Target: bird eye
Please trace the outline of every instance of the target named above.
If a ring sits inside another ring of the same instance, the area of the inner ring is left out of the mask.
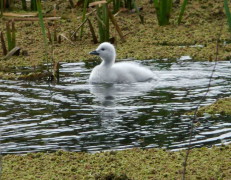
[[[106,49],[102,48],[101,50],[104,51]]]

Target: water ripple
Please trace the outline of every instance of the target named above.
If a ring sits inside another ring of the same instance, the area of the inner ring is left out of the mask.
[[[89,85],[87,81],[89,76],[90,70],[84,63],[67,63],[61,65],[60,73],[60,83],[56,85],[50,85],[43,82],[35,82],[0,80],[0,92],[1,100],[0,118],[1,144],[0,149],[3,154],[12,153],[21,153],[46,151],[54,151],[58,149],[63,149],[71,151],[87,151],[92,152],[104,150],[117,150],[138,147],[150,148],[155,147],[160,147],[169,148],[175,150],[187,147],[189,132],[189,127],[192,117],[183,113],[194,110],[201,97],[203,97],[207,89],[207,84],[213,67],[213,63],[184,61],[159,63],[154,60],[146,61],[138,62],[150,67],[158,75],[158,81],[143,83],[137,83],[126,85]],[[231,139],[231,128],[230,117],[219,116],[213,117],[206,115],[199,119],[201,125],[195,129],[192,143],[195,147],[216,145],[230,143]],[[207,105],[215,102],[218,97],[226,97],[231,95],[231,83],[230,72],[231,64],[228,62],[219,62],[211,84],[210,90],[205,101],[201,105]]]

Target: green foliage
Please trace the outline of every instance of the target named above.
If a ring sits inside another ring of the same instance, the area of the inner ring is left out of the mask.
[[[172,0],[154,0],[154,4],[156,11],[158,22],[159,25],[161,26],[168,25],[169,23],[170,15],[172,7]]]
[[[136,5],[135,0],[112,0],[113,6],[113,13],[114,13],[118,12],[121,7],[127,8],[127,9],[131,10],[137,8],[135,7]],[[110,2],[112,1],[107,1]]]
[[[100,41],[101,42],[109,41],[109,32],[110,34],[109,29],[109,21],[108,10],[108,6],[105,2],[105,4],[100,5],[102,6],[97,6],[97,10],[98,22],[98,26]]]
[[[182,5],[181,8],[180,13],[178,19],[178,26],[180,24],[185,10],[185,8],[188,2],[188,0],[184,0]]]
[[[130,10],[134,9],[135,7],[135,0],[124,0],[124,7]]]
[[[122,6],[122,4],[121,0],[112,0],[113,4],[113,13],[115,13],[119,11],[119,10]]]
[[[229,28],[229,31],[231,31],[231,15],[230,10],[228,4],[228,0],[224,0],[224,5],[225,13],[227,17],[228,24]]]
[[[38,1],[38,0],[31,0],[31,11],[37,11],[38,9],[37,8],[38,8],[37,2],[36,1]],[[40,1],[40,0],[39,0]],[[41,3],[41,2],[40,3]]]
[[[3,11],[7,9],[8,9],[9,11],[12,6],[13,1],[11,0],[0,0],[1,16],[3,12]],[[36,0],[31,0],[30,3],[31,7],[31,11],[37,11],[37,5]],[[22,9],[26,11],[27,9],[27,5],[26,0],[21,0],[22,5]]]
[[[26,0],[21,0],[22,4],[23,11],[24,9],[26,12],[27,8]]]
[[[89,4],[89,1],[91,0],[84,0],[83,12],[82,19],[82,23],[86,20],[86,16],[87,8]],[[82,38],[84,31],[84,26],[82,26],[81,29],[80,34],[80,38]]]
[[[12,2],[13,1],[7,0],[0,0],[1,16],[2,16],[3,11],[7,9],[10,10]]]

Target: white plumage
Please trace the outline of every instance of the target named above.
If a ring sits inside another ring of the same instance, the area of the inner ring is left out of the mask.
[[[155,78],[155,76],[153,72],[145,67],[141,66],[140,65],[133,62],[123,62],[115,63],[116,53],[114,46],[109,43],[105,42],[101,44],[100,44],[96,50],[89,53],[95,55],[99,55],[102,60],[101,64],[95,67],[92,71],[89,78],[89,82],[92,83],[127,83],[142,82],[150,80]]]

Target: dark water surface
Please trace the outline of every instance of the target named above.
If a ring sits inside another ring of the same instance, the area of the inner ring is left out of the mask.
[[[194,110],[196,105],[205,93],[213,65],[213,63],[207,62],[193,62],[189,61],[167,62],[158,62],[154,60],[138,62],[150,67],[158,76],[158,81],[125,85],[89,85],[87,81],[91,68],[87,68],[84,63],[72,63],[62,64],[61,71],[61,77],[59,85],[50,85],[45,82],[12,81],[0,80],[0,118],[1,144],[0,149],[3,154],[12,153],[17,153],[36,152],[41,151],[45,152],[60,149],[72,151],[87,151],[91,152],[105,150],[123,149],[135,147],[142,147],[146,148],[155,147],[162,147],[175,150],[185,148],[187,144],[189,131],[188,127],[192,117],[183,114],[188,111]],[[231,142],[231,117],[216,116],[216,118],[206,115],[199,119],[201,125],[195,129],[193,140],[194,147],[217,145],[222,143],[226,144]],[[212,104],[219,97],[226,97],[231,95],[231,62],[219,62],[216,69],[209,94],[202,105]]]

